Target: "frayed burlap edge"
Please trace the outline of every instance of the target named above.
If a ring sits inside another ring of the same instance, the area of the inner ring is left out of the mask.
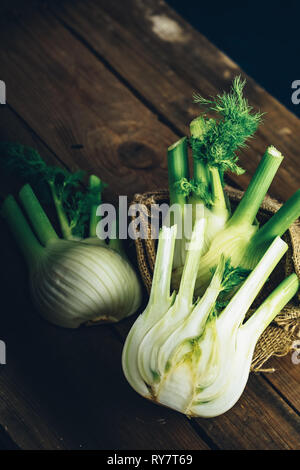
[[[284,356],[290,352],[296,339],[299,338],[300,314],[299,296],[294,303],[289,303],[280,313],[264,332],[257,343],[254,354],[252,363],[251,370],[255,372],[271,372],[275,369],[265,369],[262,367],[268,359],[274,356]],[[148,234],[146,239],[139,238],[135,240],[138,266],[144,284],[149,294],[151,288],[153,271],[155,262],[157,240],[152,236],[151,238],[150,223],[151,206],[157,204],[164,202],[168,202],[169,198],[168,190],[159,190],[135,195],[132,205],[138,204],[142,211],[139,215],[139,222],[143,227],[144,233]],[[289,246],[287,253],[277,267],[268,284],[268,288],[263,290],[264,295],[260,294],[259,302],[284,278],[291,273],[295,271],[300,279],[300,226],[299,221],[295,222],[283,237]],[[279,202],[267,196],[264,200],[258,214],[258,218],[259,222],[263,223],[282,206]],[[239,201],[243,195],[243,192],[228,186],[225,188],[230,200],[233,205]]]

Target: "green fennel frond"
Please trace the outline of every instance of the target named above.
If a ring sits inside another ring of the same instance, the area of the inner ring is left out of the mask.
[[[90,188],[83,186],[82,181],[83,174],[81,175],[77,172],[78,179],[76,183],[76,178],[69,180],[64,187],[61,196],[64,209],[69,221],[71,229],[73,235],[82,238],[84,235],[85,229],[89,220],[92,207],[98,205],[99,201],[99,188]],[[106,186],[102,181],[101,190],[102,191]]]
[[[35,192],[39,195],[40,202],[49,203],[51,200],[51,194],[46,183],[54,178],[54,174],[62,173],[63,175],[64,169],[48,166],[41,157],[37,150],[17,143],[5,142],[0,142],[0,167],[3,174],[8,177],[14,177],[21,180],[25,183],[28,183],[35,188]]]
[[[79,171],[73,173],[64,168],[49,165],[43,160],[38,151],[30,147],[15,143],[0,143],[0,167],[7,176],[13,175],[20,178],[34,187],[39,199],[47,203],[52,200],[53,195],[63,210],[73,236],[84,237],[85,228],[90,216],[91,208],[99,203],[99,188],[89,188],[84,183],[85,172]],[[102,182],[100,192],[106,185]]]
[[[210,193],[207,189],[207,187],[204,182],[199,181],[197,182],[193,179],[189,180],[186,178],[181,178],[180,180],[174,183],[174,188],[178,193],[182,194],[187,197],[194,193],[208,206],[212,204],[212,199]]]
[[[231,260],[229,257],[225,262],[225,266],[222,283],[222,291],[225,292],[229,292],[233,290],[234,288],[242,283],[250,273],[251,271],[247,269],[243,268],[239,266],[234,268],[231,264]]]
[[[239,266],[235,267],[231,265],[231,261],[230,257],[225,260],[223,254],[220,259],[223,259],[224,265],[224,270],[221,285],[220,293],[216,302],[213,314],[214,315],[218,316],[221,312],[229,303],[232,295],[239,286],[243,283],[250,273],[252,271]],[[211,270],[213,275],[216,270],[216,266]]]
[[[192,189],[193,193],[197,196],[200,198],[199,199],[203,201],[207,208],[213,204],[213,202],[211,193],[208,189],[206,185],[203,181],[195,182],[194,178],[191,181]]]
[[[45,174],[47,170],[47,166],[35,149],[15,143],[1,142],[0,145],[0,160],[1,168],[6,174],[10,175],[14,174],[28,180],[36,179]]]
[[[193,186],[191,181],[184,177],[174,183],[174,190],[175,188],[177,192],[186,196],[189,196],[193,189]]]
[[[237,174],[241,174],[245,171],[237,164],[238,158],[235,152],[239,149],[246,146],[246,140],[252,137],[261,121],[263,113],[252,113],[253,108],[249,105],[247,100],[243,96],[243,90],[246,82],[241,80],[240,75],[234,79],[232,87],[230,92],[208,99],[204,98],[198,94],[194,94],[194,102],[206,107],[211,111],[218,114],[216,119],[206,117],[206,115],[199,117],[202,122],[203,131],[199,137],[192,137],[190,141],[193,152],[193,157],[201,159],[209,166],[215,166],[222,172],[229,171]]]

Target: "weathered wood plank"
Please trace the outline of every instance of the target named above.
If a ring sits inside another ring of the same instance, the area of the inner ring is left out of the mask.
[[[251,374],[246,388],[239,402],[228,412],[221,416],[205,421],[197,418],[197,422],[205,427],[207,434],[224,449],[245,450],[279,450],[277,449],[287,450],[292,449],[297,451],[300,447],[300,425],[299,418],[285,402],[268,386],[262,378],[254,374]]]
[[[121,344],[110,327],[83,328],[75,332],[53,327],[39,318],[28,297],[26,270],[13,241],[1,220],[1,245],[8,248],[2,256],[2,263],[7,266],[6,273],[0,273],[1,281],[4,291],[3,305],[7,305],[7,315],[2,315],[0,321],[1,339],[6,342],[8,353],[7,365],[1,367],[0,384],[0,421],[14,441],[23,449],[66,449],[145,448],[184,448],[207,449],[206,445],[183,416],[146,404],[129,389],[121,370]],[[49,163],[58,164],[51,151],[45,147],[38,137],[28,130],[8,107],[0,109],[0,140],[20,141],[38,149]],[[15,297],[15,285],[22,286]]]
[[[246,76],[236,64],[193,28],[161,0],[129,0],[125,3],[114,0],[107,2],[103,0],[71,1],[58,2],[53,11],[57,15],[117,72],[153,108],[180,133],[186,133],[188,123],[198,113],[198,108],[191,103],[193,91],[198,91],[204,95],[215,94],[228,87],[233,77],[241,73]],[[285,200],[299,187],[300,169],[298,162],[298,151],[300,143],[300,120],[259,86],[248,76],[246,93],[252,105],[267,113],[264,124],[257,133],[257,138],[251,141],[249,148],[241,153],[241,162],[247,172],[239,177],[232,175],[233,180],[245,188],[249,181],[266,146],[272,143],[280,149],[286,157],[270,190],[270,194],[281,200]]]
[[[16,450],[20,449],[18,447],[10,437],[7,433],[4,428],[0,428],[0,450]]]
[[[284,357],[273,357],[267,362],[267,367],[271,369],[274,368],[274,373],[269,373],[265,374],[265,377],[268,382],[272,384],[274,388],[280,392],[292,407],[300,413],[300,395],[299,390],[300,376],[299,378],[300,371],[300,367],[299,363],[292,363],[292,357],[293,351],[292,351]]]
[[[2,79],[7,83],[7,101],[45,141],[51,140],[51,146],[55,153],[75,168],[97,171],[102,178],[110,183],[107,193],[111,196],[118,194],[127,194],[131,197],[134,192],[142,191],[148,187],[158,188],[167,177],[166,162],[163,157],[167,147],[174,139],[174,134],[157,120],[156,116],[135,98],[129,90],[114,77],[106,68],[51,15],[45,11],[40,15],[36,12],[29,13],[26,19],[19,18],[13,22],[6,22],[1,31],[1,41],[7,46],[1,49],[0,58],[3,69]],[[79,143],[83,148],[73,148]]]

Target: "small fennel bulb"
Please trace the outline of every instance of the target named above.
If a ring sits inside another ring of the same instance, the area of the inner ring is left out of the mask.
[[[22,175],[40,189],[50,188],[50,195],[55,207],[63,239],[58,236],[34,192],[29,184],[24,185],[19,194],[22,209],[12,195],[7,196],[2,206],[2,214],[9,226],[29,267],[29,281],[31,296],[38,311],[46,320],[61,327],[76,328],[83,324],[89,324],[105,322],[116,322],[136,312],[142,302],[142,291],[139,279],[124,253],[119,238],[111,238],[108,244],[96,236],[96,228],[99,218],[96,214],[96,210],[101,201],[101,191],[104,186],[100,179],[93,174],[89,179],[89,188],[84,189],[82,182],[82,171],[73,174],[59,168],[47,166],[35,150],[16,144],[5,146],[7,157],[2,163],[12,172]]]
[[[30,265],[29,275],[31,296],[38,311],[45,319],[52,323],[65,328],[76,328],[83,324],[89,324],[105,322],[116,322],[136,312],[141,302],[141,288],[135,272],[128,262],[117,252],[105,246],[67,240],[50,241],[34,263]]]
[[[210,417],[218,416],[232,407],[242,394],[248,378],[253,352],[259,336],[284,306],[297,292],[299,285],[298,277],[293,273],[277,287],[245,323],[244,318],[256,296],[287,249],[287,245],[279,236],[274,240],[262,258],[224,309],[220,312],[216,307],[218,298],[221,292],[226,289],[228,264],[222,255],[208,287],[200,299],[193,301],[194,287],[204,245],[206,220],[203,218],[196,221],[188,250],[178,293],[170,294],[170,283],[176,234],[176,225],[169,227],[163,226],[160,234],[151,292],[148,305],[133,325],[126,339],[122,356],[123,371],[129,383],[138,393],[152,401],[174,409],[189,416]]]

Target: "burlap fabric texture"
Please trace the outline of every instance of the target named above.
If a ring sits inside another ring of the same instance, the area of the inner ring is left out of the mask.
[[[300,306],[299,297],[289,303],[280,313],[264,332],[257,343],[252,362],[252,371],[265,371],[270,372],[275,369],[263,368],[264,363],[272,356],[283,356],[289,353],[295,344],[298,344],[300,321]],[[136,194],[132,203],[142,205],[143,210],[139,215],[139,220],[143,225],[143,229],[149,236],[145,239],[139,238],[135,240],[138,265],[143,282],[149,294],[151,288],[153,271],[155,262],[157,240],[151,237],[150,223],[151,205],[155,204],[168,203],[169,199],[169,195],[168,190],[159,190],[142,194]],[[268,281],[257,298],[253,306],[257,305],[288,275],[295,271],[300,279],[300,224],[297,220],[283,236],[283,239],[288,243],[289,248],[286,254],[276,268]],[[267,196],[264,200],[259,211],[257,218],[260,224],[265,223],[271,215],[275,213],[281,206],[279,202]],[[243,196],[243,192],[226,185],[226,191],[228,195],[233,209],[241,198]]]

